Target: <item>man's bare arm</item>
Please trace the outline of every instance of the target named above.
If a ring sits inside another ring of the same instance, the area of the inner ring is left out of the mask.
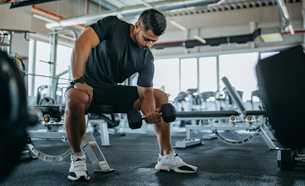
[[[78,79],[84,75],[84,70],[85,64],[88,58],[92,48],[96,47],[100,42],[99,38],[95,32],[91,27],[87,27],[86,29],[75,42],[72,54],[71,63],[73,80]],[[89,97],[89,102],[91,102],[93,97],[93,88],[86,84],[78,83],[77,82],[74,86],[75,89],[81,90],[87,93]]]
[[[141,110],[146,117],[145,120],[148,123],[156,123],[161,121],[161,120],[160,113],[159,115],[160,110],[158,107],[156,110],[156,107],[154,95],[153,88],[151,87],[142,87],[138,86],[138,90],[139,98],[141,102]]]
[[[77,79],[83,76],[84,72],[84,67],[92,48],[96,47],[100,42],[99,38],[95,32],[91,27],[87,27],[85,30],[75,42],[72,54],[72,57],[71,62],[73,79]]]

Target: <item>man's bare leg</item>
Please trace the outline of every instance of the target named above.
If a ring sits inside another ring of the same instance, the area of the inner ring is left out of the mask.
[[[163,119],[162,118],[161,122],[154,124],[154,128],[156,133],[159,145],[160,150],[160,154],[163,155],[170,154],[168,153],[172,150],[170,138],[170,123],[167,123],[163,121]],[[154,95],[156,104],[156,108],[161,108],[162,105],[168,103],[168,96],[162,91],[158,89],[154,89]],[[138,99],[134,104],[133,108],[136,109],[140,109],[140,100]]]
[[[158,139],[160,150],[160,154],[163,155],[167,155],[172,150],[170,138],[170,123],[167,123],[163,121],[163,119],[160,120],[162,121],[155,124],[154,123],[154,128]],[[154,91],[154,95],[156,104],[156,108],[161,108],[162,105],[168,103],[168,97],[163,91],[156,89]]]
[[[65,115],[65,123],[66,135],[70,145],[72,153],[77,152],[82,152],[81,146],[82,140],[86,130],[85,112],[89,107],[90,104],[88,94],[83,91],[72,88],[72,89],[68,90],[68,91],[65,96],[66,100]]]
[[[86,92],[72,88],[72,89],[68,90],[65,96],[66,100],[65,117],[65,123],[66,135],[70,145],[72,153],[71,158],[71,165],[69,171],[68,179],[73,181],[80,180],[89,180],[90,177],[87,171],[86,164],[86,156],[81,147],[83,137],[86,131],[86,127],[85,112],[89,107],[90,103],[88,94]]]
[[[170,123],[168,123],[164,122],[162,118],[161,120],[162,121],[155,124],[154,123],[154,127],[157,137],[159,143],[160,153],[158,160],[158,162],[155,167],[156,170],[168,170],[166,171],[174,170],[175,172],[182,173],[196,173],[197,171],[197,167],[190,165],[186,163],[172,150],[170,138]],[[156,106],[157,108],[161,108],[162,104],[168,103],[168,97],[163,91],[156,89],[154,89],[154,94]],[[140,100],[137,100],[134,105],[134,109],[135,108],[139,109],[141,104],[140,105]]]

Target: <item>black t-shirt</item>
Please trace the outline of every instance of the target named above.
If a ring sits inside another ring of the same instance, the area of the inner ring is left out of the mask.
[[[140,73],[139,74],[137,85],[144,87],[152,87],[152,82],[154,74],[154,59],[150,49],[143,50],[130,38],[130,24],[120,20],[114,16],[110,16],[99,20],[95,23],[88,26],[93,28],[100,40],[100,44],[92,49],[85,66],[84,78],[86,83],[92,86],[102,86],[103,83],[110,84],[114,84],[121,83],[136,72]]]

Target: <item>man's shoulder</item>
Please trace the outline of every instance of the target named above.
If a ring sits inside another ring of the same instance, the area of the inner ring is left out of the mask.
[[[106,23],[111,23],[109,24],[113,23],[112,24],[117,22],[118,20],[119,19],[115,16],[109,16],[99,19],[99,21],[102,21]]]
[[[128,23],[120,19],[116,16],[108,16],[103,18],[101,18],[107,21],[108,22],[117,23],[124,24],[128,24]]]

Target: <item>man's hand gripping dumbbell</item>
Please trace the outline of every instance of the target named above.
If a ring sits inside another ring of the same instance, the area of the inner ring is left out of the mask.
[[[132,130],[133,129],[141,128],[142,124],[142,120],[146,118],[146,116],[141,114],[139,110],[134,109],[132,110],[131,110],[127,113],[129,126]],[[175,109],[172,104],[169,103],[161,105],[160,116],[162,116],[163,120],[168,123],[169,122],[175,121],[176,117],[176,113]],[[157,108],[156,110],[158,110]]]

